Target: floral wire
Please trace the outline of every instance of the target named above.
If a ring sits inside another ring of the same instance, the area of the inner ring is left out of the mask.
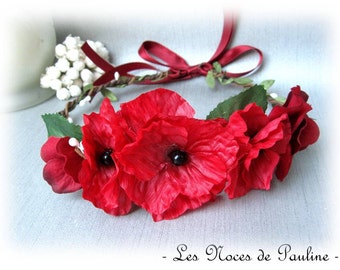
[[[106,88],[111,87],[125,87],[129,85],[136,84],[144,84],[142,83],[148,84],[149,81],[154,83],[165,78],[169,75],[168,71],[162,71],[164,72],[159,72],[155,74],[150,75],[138,76],[123,76],[102,85],[94,86],[75,99],[66,103],[64,110],[57,112],[61,115],[66,118],[70,117],[69,116],[69,112],[73,111],[79,104],[81,100],[88,96],[91,98],[90,103],[97,93]],[[284,102],[278,100],[271,97],[269,93],[267,95],[268,102],[274,106],[277,105],[283,105]],[[213,74],[215,78],[221,78],[228,79],[225,72],[221,72]],[[254,86],[254,83],[243,84],[239,84],[234,81],[231,83],[242,86],[244,88],[248,88]]]
[[[129,85],[136,84],[142,84],[145,82],[150,81],[155,82],[162,79],[167,77],[168,75],[168,71],[164,71],[166,72],[160,72],[152,75],[136,76],[126,77],[128,76],[123,76],[117,79],[118,80],[113,80],[107,83],[93,87],[75,99],[66,103],[64,110],[57,112],[61,115],[66,118],[70,117],[69,116],[69,112],[70,112],[76,108],[76,107],[80,102],[82,100],[87,96],[91,97],[90,103],[94,97],[95,97],[97,93],[106,88],[111,87],[125,87]]]

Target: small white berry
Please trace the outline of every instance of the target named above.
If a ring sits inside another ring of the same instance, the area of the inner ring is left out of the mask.
[[[79,102],[79,106],[81,106],[81,107],[85,105],[91,101],[91,97],[90,96],[86,96],[84,99]]]
[[[68,122],[72,124],[73,123],[73,119],[69,116],[67,119]]]
[[[80,71],[85,68],[85,64],[84,61],[79,60],[72,63],[74,64],[72,65],[76,70]]]
[[[93,72],[93,81],[97,80],[99,78],[103,75],[103,73],[97,72]]]
[[[81,88],[77,85],[71,85],[69,88],[70,95],[73,97],[76,97],[80,95],[81,93]]]
[[[95,51],[97,51],[97,47],[94,41],[90,40],[87,40],[88,45]]]
[[[94,44],[96,48],[99,48],[104,47],[103,43],[99,41],[96,41],[95,44]]]
[[[117,80],[120,78],[120,74],[116,71],[114,74],[114,79]]]
[[[88,68],[92,69],[96,67],[96,66],[92,60],[88,57],[85,58],[85,63]]]
[[[67,52],[66,46],[62,44],[57,44],[55,48],[55,54],[57,58],[60,58],[65,56],[66,54],[66,50]]]
[[[57,67],[53,66],[49,66],[51,67],[47,67],[46,70],[46,75],[48,75],[51,79],[55,79],[59,78],[61,74],[60,70]]]
[[[62,88],[62,83],[60,79],[54,79],[52,80],[51,81],[50,86],[52,89],[57,91],[58,90]]]
[[[79,142],[76,138],[72,137],[73,138],[70,138],[68,142],[71,147],[79,147]]]
[[[68,90],[69,89],[64,88],[60,88],[62,89],[57,90],[56,95],[59,100],[68,100],[70,98],[70,94]]]
[[[40,79],[40,86],[43,88],[50,88],[51,82],[51,78],[47,75],[42,75]]]
[[[67,51],[66,56],[67,59],[72,62],[79,60],[80,56],[79,50],[77,49],[69,49],[71,50]]]
[[[77,48],[78,42],[79,42],[79,38],[70,36],[67,36],[64,42],[65,45],[68,50]]]
[[[73,67],[72,67],[68,69],[66,73],[66,76],[70,78],[71,80],[75,80],[75,79],[79,78],[79,71]]]
[[[64,75],[60,77],[62,78],[61,79],[63,86],[67,87],[71,86],[74,82],[71,78],[68,77],[70,76]]]
[[[276,99],[278,96],[279,95],[275,93],[271,93],[270,96],[274,99]]]
[[[69,69],[70,65],[70,62],[65,58],[60,58],[55,64],[55,65],[61,72],[65,72]]]
[[[92,83],[93,81],[93,73],[88,69],[83,69],[80,74],[81,78],[85,84],[85,82],[88,83]]]
[[[97,49],[97,52],[99,55],[100,56],[106,60],[108,60],[109,56],[109,52],[105,47],[101,47]]]

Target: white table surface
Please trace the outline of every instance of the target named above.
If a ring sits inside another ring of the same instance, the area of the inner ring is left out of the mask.
[[[225,253],[248,253],[256,257],[260,248],[272,254],[272,262],[277,261],[277,247],[288,242],[297,251],[303,253],[311,245],[316,253],[328,253],[334,263],[340,261],[333,256],[340,256],[338,230],[338,218],[339,174],[336,160],[337,138],[339,133],[336,129],[336,109],[339,103],[334,94],[334,83],[333,25],[324,15],[314,16],[280,13],[257,15],[248,10],[244,12],[240,11],[232,45],[248,44],[261,49],[264,54],[264,64],[251,78],[258,82],[268,78],[277,80],[272,89],[285,97],[291,88],[298,84],[309,94],[313,110],[308,114],[318,122],[321,133],[320,140],[306,150],[295,155],[290,172],[284,182],[274,180],[270,191],[253,191],[240,199],[230,200],[223,196],[211,203],[171,221],[153,222],[151,216],[141,208],[123,217],[111,217],[81,198],[81,192],[59,195],[54,193],[42,177],[43,162],[39,155],[41,145],[46,141],[47,134],[40,115],[61,110],[65,104],[54,97],[36,106],[16,112],[1,114],[2,164],[3,175],[2,180],[2,246],[5,256],[12,264],[53,265],[69,269],[70,265],[89,267],[98,264],[94,258],[98,255],[102,264],[117,261],[139,264],[144,263],[191,267],[195,262],[181,264],[173,262],[172,258],[178,255],[176,249],[179,244],[185,243],[191,252],[199,253],[204,261],[204,250],[210,244],[223,245]],[[194,12],[195,16],[184,19],[184,13],[159,13],[149,19],[144,16],[121,15],[111,16],[106,15],[90,18],[79,15],[70,18],[59,13],[54,15],[58,40],[62,41],[68,34],[77,35],[82,38],[102,41],[110,51],[115,64],[141,60],[136,52],[143,41],[148,39],[157,41],[177,52],[192,65],[208,60],[216,48],[220,38],[223,18],[220,11],[213,9],[204,13],[200,9]],[[212,90],[207,87],[204,78],[200,77],[193,80],[161,86],[178,91],[196,109],[198,118],[204,118],[218,102],[238,92],[237,90],[219,86]],[[158,86],[131,86],[116,90],[120,102],[129,100],[141,93]],[[72,114],[75,121],[81,123],[81,113],[99,109],[100,98],[96,98],[91,105]],[[221,266],[224,270],[231,264],[214,262],[214,266]],[[72,258],[67,263],[59,258]]]

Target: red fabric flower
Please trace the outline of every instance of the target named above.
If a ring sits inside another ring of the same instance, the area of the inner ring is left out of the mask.
[[[284,105],[282,106],[275,106],[269,115],[269,119],[274,119],[284,114],[288,114],[289,121],[291,125],[291,129],[292,135],[287,148],[285,152],[280,157],[280,159],[276,173],[277,179],[283,180],[288,173],[291,166],[293,155],[299,151],[303,150],[318,140],[320,133],[319,128],[315,122],[306,114],[313,108],[307,103],[308,96],[305,92],[301,90],[300,85],[292,88],[290,92]]]
[[[121,110],[118,112],[124,120],[121,124],[125,124],[125,130],[128,135],[130,135],[133,141],[139,129],[143,127],[149,120],[156,116],[179,116],[194,117],[195,112],[189,103],[174,91],[162,88],[159,88],[142,94],[135,99],[130,101],[126,103],[121,104]]]
[[[224,189],[227,169],[235,160],[238,147],[236,143],[221,125],[214,121],[206,121],[180,116],[154,118],[138,131],[135,142],[126,146],[119,155],[120,162],[124,165],[125,170],[136,177],[132,182],[127,179],[122,181],[122,186],[133,201],[151,213],[154,220],[171,219],[178,217],[189,209],[194,209],[211,200]]]
[[[89,200],[97,207],[102,209],[106,212],[113,215],[122,215],[126,214],[130,211],[132,203],[120,186],[119,180],[131,181],[132,176],[128,175],[122,170],[119,162],[116,157],[116,152],[121,150],[125,146],[126,142],[125,136],[120,124],[121,119],[117,116],[109,100],[105,99],[101,106],[99,114],[93,113],[84,117],[84,121],[85,125],[82,127],[83,137],[82,143],[84,148],[85,159],[82,165],[82,169],[79,174],[79,180],[83,188],[83,198]]]
[[[53,191],[57,193],[66,193],[73,192],[82,188],[78,180],[78,172],[80,171],[81,165],[83,159],[75,152],[74,147],[71,147],[68,142],[70,137],[59,138],[55,137],[49,137],[42,147],[40,153],[41,157],[46,163],[43,169],[43,177],[51,186]]]
[[[229,172],[227,185],[225,191],[231,199],[242,196],[252,189],[259,189],[268,190],[276,167],[279,161],[280,156],[286,149],[290,136],[290,127],[287,119],[287,115],[282,115],[275,119],[270,120],[261,107],[257,106],[254,102],[245,107],[245,109],[234,112],[230,117],[227,126],[228,131],[233,134],[240,147],[237,156],[237,161]]]

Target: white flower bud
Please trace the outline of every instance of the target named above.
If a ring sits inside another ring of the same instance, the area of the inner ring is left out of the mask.
[[[84,99],[79,102],[79,106],[81,106],[81,107],[85,105],[91,101],[91,97],[90,96],[86,96]]]
[[[60,70],[57,67],[53,66],[49,66],[51,67],[47,67],[46,70],[46,75],[50,77],[51,79],[55,79],[59,78],[61,74]]]
[[[95,44],[94,44],[96,48],[99,48],[104,47],[103,43],[99,41],[96,41]]]
[[[120,78],[120,74],[116,71],[114,74],[114,79],[117,80]]]
[[[73,138],[70,138],[68,142],[71,147],[79,147],[79,142],[76,138],[72,137]]]
[[[97,51],[98,55],[105,59],[106,60],[108,60],[109,56],[109,52],[105,47],[101,47],[97,49]]]
[[[91,83],[93,82],[93,73],[88,69],[83,69],[80,74],[81,78],[84,81],[82,82]]]
[[[75,85],[71,85],[69,88],[70,95],[73,97],[76,97],[80,95],[81,93],[81,88],[79,86]]]
[[[66,46],[62,44],[57,44],[55,48],[55,54],[57,58],[60,58],[65,56],[66,54],[66,50],[67,52]]]
[[[270,96],[274,99],[276,99],[278,96],[278,94],[274,93],[270,93]]]
[[[57,90],[56,95],[58,99],[64,101],[64,100],[68,100],[70,98],[70,94],[68,90],[69,89],[64,88],[60,88],[62,89]]]
[[[79,60],[80,56],[79,50],[77,49],[69,49],[71,50],[67,51],[66,56],[67,59],[72,62]]]
[[[50,88],[51,82],[51,78],[47,75],[42,75],[40,79],[40,86],[43,88]]]
[[[71,68],[69,68],[66,73],[66,76],[70,78],[72,80],[79,78],[79,71],[73,67]]]
[[[97,80],[97,79],[103,75],[103,73],[95,72],[93,72],[93,81]]]
[[[53,79],[50,84],[50,86],[52,89],[57,91],[58,90],[62,88],[62,83],[60,79]]]
[[[61,78],[61,79],[63,86],[67,87],[71,86],[74,82],[69,76],[65,75],[64,74]]]
[[[97,67],[93,69],[92,68],[93,72],[95,72],[99,73],[104,74],[104,72],[101,68]]]
[[[92,60],[88,57],[85,58],[85,63],[88,68],[92,69],[96,67],[96,66]]]
[[[70,65],[70,62],[65,58],[60,58],[55,64],[55,65],[61,72],[65,72],[69,69]]]
[[[87,40],[88,45],[95,51],[97,51],[97,48],[95,42],[91,40]]]
[[[80,40],[80,38],[78,37],[67,36],[64,42],[65,45],[68,50],[77,48],[78,44]]]
[[[84,61],[79,60],[74,62],[73,61],[73,66],[76,70],[80,71],[84,69],[85,68],[85,64]]]

